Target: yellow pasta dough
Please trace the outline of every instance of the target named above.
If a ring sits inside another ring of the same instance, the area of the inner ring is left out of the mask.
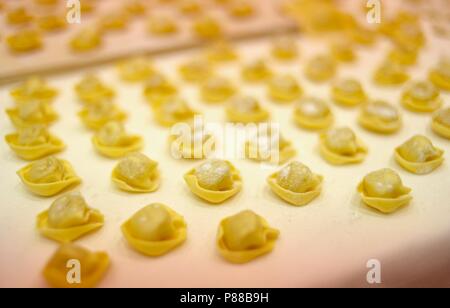
[[[175,33],[178,31],[178,27],[175,21],[171,18],[167,16],[163,16],[159,15],[160,16],[151,16],[148,23],[148,28],[150,33],[154,35],[163,36],[170,35]]]
[[[94,130],[98,130],[107,123],[113,121],[117,121],[119,122],[125,120],[127,116],[117,105],[113,103],[108,100],[103,100],[93,104],[87,105],[78,114],[82,121],[86,126],[86,127]]]
[[[305,74],[307,78],[311,81],[316,82],[323,82],[331,79],[335,75],[336,71],[336,64],[334,59],[329,56],[321,55],[311,58],[306,66],[305,70]]]
[[[297,81],[293,76],[289,75],[279,75],[274,77],[269,81],[268,90],[269,95],[275,102],[282,103],[288,103],[293,101],[297,99],[302,95],[303,91]]]
[[[320,152],[323,158],[330,163],[336,165],[354,164],[362,162],[366,157],[368,150],[364,144],[354,133],[349,127],[341,127],[332,129],[320,135]]]
[[[133,16],[144,16],[147,10],[146,2],[145,1],[137,0],[130,0],[132,1],[127,1],[124,8],[127,13]]]
[[[96,49],[100,47],[102,43],[102,33],[99,29],[90,27],[92,28],[86,28],[81,30],[72,38],[70,42],[70,46],[74,52],[87,52]]]
[[[391,50],[388,55],[388,60],[394,63],[396,63],[400,65],[407,66],[416,64],[418,55],[418,51],[416,48],[412,48],[408,46],[397,46]]]
[[[121,159],[113,170],[112,175],[112,180],[119,189],[129,192],[138,193],[154,192],[160,187],[160,173],[158,169],[158,163],[150,159],[146,156],[140,153],[132,153]]]
[[[282,136],[278,134],[277,136],[273,130],[269,129],[265,131],[261,129],[257,135],[251,138],[246,142],[245,147],[245,153],[247,158],[255,161],[262,162],[267,162],[279,164],[283,164],[284,163],[296,155],[296,151],[291,142],[287,140]]]
[[[349,63],[347,62],[352,62],[355,60],[356,56],[354,52],[354,47],[351,41],[349,40],[344,39],[340,39],[333,42],[330,46],[330,52],[334,59],[340,62]]]
[[[79,246],[72,244],[64,244],[57,250],[46,265],[43,271],[43,275],[48,284],[53,287],[60,288],[91,288],[96,286],[101,280],[110,266],[110,261],[108,255],[104,252],[91,252]],[[79,277],[74,276],[75,277],[69,276],[71,267],[78,265],[80,272]],[[72,263],[75,259],[77,263]],[[79,279],[78,284],[77,281],[78,277]]]
[[[37,22],[41,30],[49,32],[57,31],[66,28],[67,24],[67,23],[64,17],[60,15],[47,15],[39,18]]]
[[[118,65],[119,74],[122,80],[129,82],[135,82],[144,81],[148,79],[154,72],[154,70],[149,60],[145,58],[141,57],[138,57],[120,62]]]
[[[179,72],[184,80],[190,82],[202,82],[208,79],[212,74],[212,68],[210,64],[206,61],[202,59],[195,59],[181,65],[179,68]]]
[[[409,78],[409,76],[405,70],[404,67],[398,64],[387,61],[377,68],[374,74],[374,81],[377,85],[382,86],[393,86],[400,85],[406,82]]]
[[[334,121],[334,117],[332,111],[324,101],[317,98],[308,97],[298,101],[295,106],[294,113],[294,117],[295,123],[301,127],[306,129],[317,130],[326,129],[330,127]]]
[[[103,31],[114,31],[123,30],[127,27],[129,19],[127,14],[123,13],[125,12],[111,12],[100,18],[100,26]]]
[[[235,88],[228,79],[221,77],[212,77],[203,83],[201,89],[201,94],[202,98],[205,102],[212,103],[216,103],[223,102],[227,100],[235,94],[236,90]]]
[[[41,213],[37,217],[37,230],[44,236],[61,243],[68,243],[76,240],[77,239],[102,227],[104,222],[104,217],[98,210],[92,209],[88,206],[82,195],[78,192],[73,192],[64,195],[56,199],[51,205],[49,209]]]
[[[127,241],[134,249],[143,254],[149,256],[160,256],[167,253],[183,243],[187,236],[187,226],[183,217],[167,206],[159,203],[154,203],[143,208],[136,213],[127,221],[122,226],[122,231]]]
[[[7,16],[7,22],[12,25],[17,25],[26,24],[32,21],[33,20],[33,16],[29,14],[29,12],[24,8],[26,7],[18,7],[8,12],[7,13],[6,18]]]
[[[191,15],[199,13],[202,11],[202,6],[198,1],[194,0],[182,0],[179,6],[179,8],[180,12],[186,15]]]
[[[21,158],[27,160],[35,160],[51,154],[57,153],[63,150],[65,146],[62,140],[55,136],[49,133],[45,126],[39,125],[33,125],[18,130],[17,133],[10,134],[5,136],[5,140],[13,151]]]
[[[229,11],[231,15],[232,16],[236,18],[247,18],[255,14],[255,10],[253,6],[253,5],[245,1],[233,1],[229,6]]]
[[[51,156],[33,162],[16,172],[28,190],[38,195],[48,197],[55,195],[67,188],[80,184],[81,180],[76,174],[71,165],[68,161],[56,158],[57,157]]]
[[[358,190],[364,203],[373,208],[374,208],[383,213],[391,213],[406,205],[411,201],[412,197],[410,194],[411,190],[410,188],[404,186],[400,177],[396,172],[391,169],[382,169],[368,174],[358,186]]]
[[[342,79],[333,84],[331,92],[331,97],[337,104],[350,107],[359,105],[363,103],[367,100],[366,94],[360,82],[356,80],[352,79]]]
[[[442,58],[439,62],[434,68],[430,70],[428,77],[431,82],[437,87],[443,90],[449,91],[450,89],[450,59],[446,58]]]
[[[220,222],[217,237],[217,246],[220,254],[227,260],[233,263],[245,263],[272,251],[279,235],[279,231],[270,227],[267,221],[262,217],[250,210],[244,210],[244,211],[224,219]]]
[[[231,122],[242,123],[256,123],[263,122],[268,120],[270,116],[269,112],[263,108],[259,102],[254,97],[246,96],[238,96],[233,98],[227,106],[226,109],[227,120]]]
[[[323,180],[322,176],[312,173],[310,169],[302,163],[294,161],[283,167],[280,171],[279,171],[269,176],[267,182],[274,193],[287,202],[295,206],[302,206],[308,204],[320,194]]]
[[[198,113],[189,106],[187,102],[182,99],[178,97],[175,97],[163,103],[158,107],[154,109],[155,120],[162,126],[169,127],[178,123],[191,123],[196,115]]]
[[[263,60],[259,59],[257,59],[245,65],[242,70],[242,75],[244,79],[245,80],[249,82],[259,82],[268,80],[273,74],[269,67],[266,64]]]
[[[114,158],[122,157],[130,153],[139,151],[143,145],[143,140],[141,136],[127,134],[122,123],[113,121],[105,124],[92,138],[92,142],[96,150],[101,154],[107,157]]]
[[[228,62],[236,60],[238,57],[237,53],[235,51],[230,44],[230,43],[224,40],[219,40],[210,45],[206,51],[206,56],[209,61],[214,62]]]
[[[433,116],[432,120],[432,124],[431,126],[433,131],[437,134],[445,138],[450,139],[450,107],[448,107],[437,111]]]
[[[415,135],[400,146],[395,149],[395,157],[398,164],[408,171],[417,174],[427,174],[432,172],[442,164],[444,160],[444,151],[434,146],[428,138],[422,135]]]
[[[38,31],[31,29],[24,29],[17,32],[7,37],[7,43],[11,51],[18,53],[27,52],[39,49],[42,45],[42,39],[41,35]]]
[[[30,100],[18,104],[15,108],[11,109],[7,109],[6,111],[11,121],[16,127],[20,129],[29,126],[36,125],[40,125],[47,126],[51,124],[58,119],[58,116],[52,107],[48,102],[39,100]]]
[[[242,181],[238,170],[228,161],[214,159],[212,160],[208,160],[197,167],[187,172],[184,176],[185,181],[192,192],[200,198],[205,200],[213,204],[218,204],[223,202],[237,194],[242,189]]]
[[[109,100],[115,97],[115,91],[111,88],[106,85],[97,77],[91,74],[87,74],[89,75],[84,76],[82,80],[75,85],[75,90],[80,100],[84,103],[88,104],[92,103],[96,103],[105,100]]]
[[[279,60],[286,61],[292,60],[298,57],[298,48],[296,42],[293,38],[288,37],[284,36],[286,37],[281,37],[276,39],[273,43],[272,50],[272,54],[275,58]]]
[[[164,103],[175,98],[178,92],[177,88],[168,81],[164,75],[157,73],[155,73],[147,79],[144,90],[144,94],[146,99],[152,107],[156,108],[160,107]]]
[[[194,32],[199,38],[208,40],[220,38],[222,35],[222,30],[221,26],[217,21],[217,20],[213,18],[208,16],[204,16],[194,22],[193,26],[193,30]]]
[[[34,76],[27,79],[21,84],[17,87],[10,91],[11,97],[18,103],[25,102],[33,100],[38,100],[51,102],[58,95],[58,91],[47,84],[44,79],[37,76]]]
[[[377,133],[388,134],[396,132],[402,127],[402,122],[400,114],[398,110],[392,105],[384,101],[378,100],[375,101],[371,101],[361,107],[361,111],[358,120],[359,124],[366,129]]]
[[[420,112],[432,112],[440,108],[442,104],[442,100],[439,91],[431,82],[425,81],[421,82],[415,82],[410,85],[403,93],[401,101],[404,107],[411,111]]]

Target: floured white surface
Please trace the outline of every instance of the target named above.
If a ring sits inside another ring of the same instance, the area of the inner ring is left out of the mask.
[[[263,169],[256,163],[240,160],[233,162],[242,173],[244,188],[236,197],[220,206],[210,206],[194,196],[183,182],[182,174],[199,163],[170,158],[167,144],[168,130],[158,127],[153,120],[151,110],[144,102],[141,85],[128,85],[120,82],[113,66],[96,70],[105,81],[115,87],[118,93],[117,103],[130,114],[126,125],[129,131],[141,133],[145,139],[144,153],[159,162],[162,175],[162,185],[156,193],[135,195],[122,192],[113,187],[109,176],[116,162],[99,156],[90,144],[91,133],[85,129],[76,114],[81,107],[73,94],[73,86],[83,75],[82,71],[49,79],[50,83],[60,89],[61,93],[54,105],[62,117],[51,129],[67,143],[67,150],[58,156],[69,160],[84,182],[78,187],[92,207],[98,208],[106,217],[104,228],[76,242],[90,249],[108,251],[113,265],[100,287],[281,287],[353,285],[366,286],[366,261],[375,258],[381,261],[384,285],[419,283],[436,283],[435,269],[449,282],[450,236],[450,170],[449,164],[450,142],[430,132],[430,115],[410,113],[399,106],[401,88],[387,89],[374,88],[370,80],[373,69],[383,57],[387,44],[379,43],[376,50],[363,48],[358,51],[359,60],[355,65],[341,66],[338,76],[353,76],[362,81],[371,97],[386,99],[400,107],[404,120],[404,129],[392,136],[380,136],[361,129],[356,123],[357,109],[342,109],[331,103],[338,125],[350,125],[369,146],[371,152],[361,165],[338,167],[327,164],[318,154],[318,138],[316,134],[298,129],[292,121],[292,105],[279,106],[267,100],[265,86],[249,86],[240,80],[239,63],[219,68],[217,72],[231,77],[243,92],[256,95],[272,112],[273,120],[280,122],[283,134],[294,143],[298,151],[298,159],[326,178],[320,197],[307,206],[298,208],[287,205],[271,193],[264,181],[271,171]],[[40,272],[58,245],[39,235],[34,226],[36,215],[47,208],[55,198],[44,199],[32,195],[25,190],[14,172],[26,164],[15,156],[5,143],[0,142],[1,173],[0,182],[2,193],[0,208],[0,286],[46,286]],[[141,207],[153,202],[165,203],[184,216],[188,225],[188,239],[181,247],[160,258],[149,258],[140,255],[129,247],[121,234],[120,225]],[[218,223],[222,218],[248,208],[263,216],[282,233],[272,253],[244,265],[229,264],[220,257],[215,247],[215,239]],[[355,187],[366,173],[388,166],[398,171],[406,185],[412,188],[414,200],[409,206],[391,215],[383,215],[362,206]],[[417,176],[403,170],[393,161],[393,149],[415,133],[425,134],[439,147],[445,150],[446,163],[430,175]],[[282,65],[270,60],[277,72],[292,72],[300,81],[306,94],[329,99],[329,85],[314,85],[305,80],[302,71],[307,58],[327,49],[319,43],[300,39],[301,58],[293,64]],[[184,85],[182,95],[194,106],[205,114],[206,120],[224,122],[225,117],[222,105],[208,106],[200,102],[197,87]],[[419,64],[410,71],[415,79],[425,78],[427,70],[437,61],[440,50],[450,47],[443,42],[435,42],[424,52]],[[155,65],[182,85],[176,70],[177,64],[191,57],[191,51],[155,59]],[[269,40],[261,40],[239,45],[243,58],[254,58],[256,54],[269,57]],[[0,115],[1,135],[14,131],[3,111]],[[13,105],[5,88],[1,88],[2,108]],[[448,107],[448,93],[442,95]]]

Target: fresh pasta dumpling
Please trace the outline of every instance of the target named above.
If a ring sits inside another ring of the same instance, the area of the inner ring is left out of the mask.
[[[38,195],[47,197],[55,195],[67,188],[81,183],[81,179],[76,174],[71,165],[68,161],[56,158],[57,157],[51,156],[35,161],[16,172],[28,190]]]
[[[216,103],[223,102],[227,100],[235,94],[236,90],[229,80],[225,78],[221,77],[212,77],[203,83],[201,90],[201,96],[204,101],[210,103]]]
[[[178,31],[178,27],[175,21],[171,18],[167,16],[156,15],[150,17],[148,23],[148,29],[151,34],[161,36],[165,36],[173,34],[177,32]]]
[[[98,210],[92,209],[88,206],[82,195],[78,192],[73,192],[64,195],[55,200],[51,205],[49,209],[39,214],[37,218],[37,229],[42,235],[58,242],[65,243],[71,242],[81,237],[102,227],[104,222],[104,217]]]
[[[279,60],[286,61],[292,60],[298,57],[298,48],[295,40],[292,38],[284,36],[284,37],[277,38],[273,43],[272,50],[272,54],[275,58]]]
[[[217,245],[219,253],[227,260],[233,263],[245,263],[272,251],[279,235],[279,231],[271,227],[265,219],[250,210],[244,210],[244,211],[224,219],[220,222],[217,237]]]
[[[404,186],[400,177],[393,169],[381,169],[368,174],[358,186],[358,190],[362,198],[363,202],[369,206],[374,208],[383,213],[392,213],[401,207],[406,205],[411,201],[412,197],[410,194],[411,190],[410,188]]]
[[[53,32],[61,30],[65,28],[66,28],[67,24],[66,20],[64,16],[58,15],[47,15],[40,17],[37,21],[37,22],[41,30],[49,32]]]
[[[279,171],[269,176],[267,181],[272,191],[282,199],[291,204],[296,206],[300,206],[308,204],[320,194],[323,180],[322,176],[315,174],[305,165],[297,161],[293,161],[284,167]]]
[[[96,28],[84,28],[77,33],[70,41],[70,46],[74,52],[87,52],[96,49],[100,47],[102,43],[102,31]]]
[[[374,100],[376,101],[371,101],[361,107],[361,111],[358,120],[359,124],[366,129],[377,133],[388,134],[393,133],[399,130],[402,126],[402,122],[400,114],[396,107],[384,101],[378,100]]]
[[[366,157],[368,150],[364,144],[349,127],[341,127],[339,128],[335,128],[321,134],[320,137],[320,152],[323,158],[330,163],[336,165],[354,164],[362,162]]]
[[[259,82],[268,80],[273,74],[271,70],[262,59],[257,59],[245,65],[242,70],[242,75],[244,79],[245,80],[249,82]]]
[[[139,193],[154,192],[160,187],[160,173],[158,169],[158,163],[152,160],[143,154],[139,153],[131,153],[126,156],[117,164],[112,173],[112,180],[119,189],[129,192]]]
[[[84,103],[88,104],[92,103],[96,103],[105,100],[109,100],[115,97],[115,91],[111,88],[106,85],[97,77],[91,74],[87,74],[75,87],[75,90],[79,99]]]
[[[101,154],[107,157],[114,158],[125,156],[126,154],[139,151],[143,145],[143,140],[141,136],[127,134],[123,125],[121,122],[116,122],[112,121],[114,122],[109,122],[102,127],[100,129],[92,138],[92,142],[96,150]]]
[[[184,130],[171,135],[169,139],[171,153],[173,158],[194,159],[201,159],[208,158],[213,152],[215,148],[216,141],[212,133],[207,132],[203,126],[195,125],[190,125],[189,131]]]
[[[301,127],[306,129],[317,130],[326,129],[330,127],[334,121],[334,117],[332,112],[328,105],[324,101],[320,99],[311,97],[307,97],[298,101],[295,106],[294,111],[294,117],[295,123]]]
[[[250,3],[246,1],[232,1],[229,6],[229,9],[230,15],[236,18],[246,18],[252,16],[255,12],[254,6]]]
[[[220,23],[218,23],[216,19],[208,16],[204,16],[197,19],[199,20],[194,21],[193,28],[193,30],[197,37],[208,40],[220,38],[222,34],[222,29]]]
[[[448,108],[441,109],[436,112],[435,113],[432,118],[432,124],[431,126],[434,132],[439,135],[445,138],[450,139],[450,107],[446,107]]]
[[[443,163],[444,159],[443,155],[444,151],[435,147],[429,139],[422,135],[415,135],[400,146],[395,149],[395,157],[397,162],[405,169],[410,172],[417,174],[427,174],[433,171]]]
[[[196,0],[182,0],[180,4],[179,5],[179,11],[184,14],[187,15],[191,15],[199,13],[202,11],[202,5]]]
[[[96,103],[87,105],[79,112],[79,116],[86,127],[93,130],[97,130],[104,126],[107,122],[115,121],[120,122],[126,119],[127,115],[115,104],[108,100],[103,100]]]
[[[440,108],[442,104],[442,100],[440,96],[439,90],[430,82],[426,81],[420,82],[415,82],[410,85],[403,93],[401,101],[404,107],[411,111],[420,112],[432,112]]]
[[[31,29],[24,29],[12,34],[7,37],[6,41],[11,51],[15,53],[23,53],[32,51],[38,49],[42,47],[42,37],[41,33],[35,30]]]
[[[356,80],[352,79],[342,79],[335,83],[332,88],[331,93],[332,98],[337,104],[350,107],[362,104],[367,100],[367,97],[361,83]]]
[[[397,46],[391,50],[388,55],[388,59],[392,62],[400,65],[407,66],[414,65],[417,61],[418,53],[418,49],[413,47],[407,46]]]
[[[149,256],[160,256],[167,253],[184,242],[187,236],[187,226],[183,217],[164,204],[155,203],[146,206],[137,212],[128,220],[121,227],[123,233],[130,246],[142,254]]]
[[[208,47],[206,51],[206,56],[209,61],[214,62],[228,62],[236,60],[238,57],[237,53],[235,51],[228,41],[220,40]]]
[[[179,72],[182,77],[185,81],[192,82],[203,82],[212,76],[213,72],[212,68],[209,62],[203,59],[195,59],[188,62],[182,64],[179,68]]]
[[[146,2],[141,0],[130,0],[132,1],[127,1],[127,2],[124,7],[125,11],[131,15],[134,16],[139,17],[137,16],[142,16],[146,13],[147,9]]]
[[[255,135],[246,142],[245,147],[245,154],[248,159],[260,162],[267,162],[279,164],[282,164],[292,158],[296,155],[296,151],[291,142],[287,140],[282,136],[276,134],[271,130],[266,131],[262,130]]]
[[[355,60],[356,56],[354,52],[354,44],[350,41],[352,40],[345,39],[341,39],[333,42],[330,46],[330,52],[334,59],[340,62],[349,63],[347,62],[352,62]]]
[[[150,105],[154,108],[158,108],[164,103],[172,99],[177,95],[178,91],[176,87],[168,81],[166,77],[159,73],[153,73],[147,80],[145,84],[144,90],[144,94],[146,99]]]
[[[21,6],[18,7],[13,9],[8,12],[7,11],[6,18],[7,22],[11,25],[21,25],[26,24],[32,21],[34,18],[28,11],[25,7]]]
[[[137,57],[123,61],[118,64],[118,68],[119,74],[122,80],[129,82],[135,82],[144,81],[148,79],[153,73],[154,75],[154,70],[149,60],[143,57]]]
[[[29,78],[16,88],[11,90],[10,94],[14,100],[18,103],[37,100],[42,101],[46,101],[50,102],[57,96],[58,92],[57,90],[49,86],[45,81],[45,80],[37,76],[32,76],[34,77]]]
[[[11,109],[7,109],[6,111],[11,121],[18,129],[34,125],[40,125],[47,126],[51,124],[58,119],[58,116],[51,105],[47,101],[34,100],[29,101],[25,101],[16,105],[16,107]]]
[[[239,171],[229,162],[224,160],[212,159],[203,163],[197,167],[192,169],[185,174],[184,178],[188,186],[193,193],[202,199],[214,204],[218,204],[221,203],[235,195],[242,189],[242,182]]]
[[[5,140],[13,151],[21,158],[27,160],[35,160],[51,154],[57,153],[63,150],[65,146],[62,140],[55,136],[49,133],[45,126],[39,125],[33,125],[18,130],[17,133],[10,134],[5,136]]]
[[[240,123],[257,123],[266,121],[269,119],[270,115],[268,111],[262,107],[258,100],[253,97],[249,96],[237,96],[233,98],[227,106],[226,109],[227,120],[231,122]]]
[[[275,102],[282,103],[288,103],[293,101],[297,99],[302,95],[303,91],[297,81],[293,76],[289,75],[279,75],[273,77],[269,82],[268,87],[268,91],[269,95]]]
[[[186,101],[178,97],[175,97],[163,103],[158,107],[154,109],[154,113],[155,119],[160,126],[169,127],[178,123],[191,123],[195,117],[198,113],[190,107]]]
[[[99,24],[103,32],[110,31],[118,31],[126,29],[127,26],[129,21],[129,15],[124,12],[116,11],[118,12],[110,12],[99,18]]]
[[[383,63],[380,67],[377,68],[374,74],[374,81],[377,85],[382,86],[393,86],[400,85],[406,82],[409,78],[409,76],[405,70],[404,67],[398,64],[388,61]]]
[[[60,246],[48,262],[43,271],[44,278],[50,286],[57,288],[91,288],[96,286],[102,279],[109,267],[110,263],[108,255],[104,252],[91,252],[77,245],[67,243]],[[72,260],[76,260],[79,264],[80,274],[79,281],[72,281],[68,279],[68,266]]]
[[[442,58],[436,66],[431,70],[430,70],[428,78],[435,86],[443,90],[450,90],[450,59],[448,58]]]
[[[329,56],[319,55],[309,60],[306,66],[305,70],[305,74],[307,78],[311,81],[316,82],[323,82],[331,79],[336,73],[336,64],[334,59]]]

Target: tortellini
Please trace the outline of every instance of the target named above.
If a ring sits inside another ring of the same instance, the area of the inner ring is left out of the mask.
[[[344,79],[340,80],[333,85],[331,93],[332,98],[336,103],[341,105],[350,107],[359,105],[363,103],[368,99],[363,88],[362,87],[361,83],[356,80],[352,79]]]
[[[186,123],[191,123],[195,117],[198,113],[190,107],[186,101],[178,97],[175,97],[163,103],[158,107],[154,111],[155,119],[159,125],[166,127],[169,127],[176,124],[181,122]]]
[[[100,102],[104,100],[109,100],[115,97],[115,91],[111,88],[104,84],[100,79],[93,75],[88,74],[75,86],[75,90],[79,98],[82,102],[87,104]]]
[[[335,60],[346,63],[355,61],[356,56],[354,52],[354,47],[351,41],[345,39],[341,40],[335,41],[330,45],[330,52],[332,56],[333,56]]]
[[[72,244],[63,244],[54,254],[46,265],[43,271],[44,278],[50,286],[58,288],[91,288],[96,286],[101,280],[110,266],[110,260],[108,256],[105,252],[91,252],[79,246]],[[68,275],[68,265],[72,259],[79,261],[80,277],[79,283],[72,283],[67,279]]]
[[[294,117],[295,123],[301,127],[306,129],[317,130],[326,129],[330,127],[333,123],[334,119],[333,113],[329,107],[323,100],[316,98],[311,97],[307,97],[298,101],[295,106],[294,111]]]
[[[227,106],[226,109],[227,120],[231,122],[240,123],[255,123],[264,122],[268,120],[270,116],[269,112],[261,106],[258,100],[253,97],[247,96],[238,96],[233,98]]]
[[[316,82],[323,82],[331,79],[336,73],[336,64],[334,59],[329,56],[319,55],[309,60],[306,66],[305,70],[305,74],[307,78],[311,81]]]
[[[144,81],[148,79],[154,72],[154,70],[149,60],[143,57],[134,58],[124,61],[120,62],[118,65],[119,74],[122,80],[129,82],[135,82]]]
[[[418,51],[416,48],[412,48],[407,46],[397,46],[389,52],[388,57],[389,61],[390,61],[397,64],[406,66],[413,65],[416,63],[418,55]]]
[[[37,31],[32,29],[24,29],[26,30],[21,30],[15,33],[8,36],[6,41],[11,51],[18,53],[22,53],[31,51],[36,50],[42,47],[42,38],[41,33]]]
[[[268,91],[269,95],[275,102],[282,103],[286,103],[291,102],[297,99],[302,95],[303,91],[297,81],[293,76],[289,75],[281,75],[275,76],[269,81],[268,87]]]
[[[122,226],[122,231],[126,239],[132,248],[145,255],[150,256],[160,256],[167,253],[184,242],[187,236],[187,226],[183,217],[167,206],[159,203],[154,203],[143,208],[136,213],[127,221]]]
[[[235,94],[236,90],[229,80],[225,78],[221,77],[213,77],[204,82],[201,88],[201,96],[204,101],[210,103],[214,103],[223,102],[227,100]]]
[[[410,172],[417,174],[426,174],[430,173],[440,166],[443,163],[444,159],[443,155],[444,151],[435,147],[428,138],[422,135],[415,135],[400,146],[395,149],[395,157],[397,162],[405,169]]]
[[[173,158],[194,159],[201,159],[208,158],[213,152],[215,148],[216,142],[215,137],[210,133],[205,130],[203,126],[190,125],[189,131],[183,130],[179,132],[176,132],[169,137],[169,141],[171,153]]]
[[[244,18],[252,16],[254,13],[254,9],[253,5],[247,2],[243,1],[233,1],[235,2],[231,2],[229,10],[231,15],[236,18]]]
[[[275,58],[279,60],[286,61],[292,60],[298,57],[298,48],[296,42],[293,38],[287,37],[281,37],[276,39],[273,43],[272,50],[272,54]]]
[[[237,53],[235,51],[232,47],[228,42],[223,40],[219,40],[207,48],[206,55],[207,59],[212,62],[228,62],[236,60],[238,57]]]
[[[32,21],[34,18],[33,16],[29,14],[25,7],[20,6],[14,9],[13,9],[6,14],[7,19],[6,19],[9,24],[13,25],[17,25],[26,24]]]
[[[182,0],[179,6],[179,8],[180,12],[186,15],[190,15],[199,13],[202,11],[202,7],[200,3],[198,1],[194,0]]]
[[[102,32],[95,28],[85,28],[80,31],[72,38],[70,42],[70,46],[74,52],[87,52],[100,47],[102,43]]]
[[[445,138],[450,139],[450,107],[449,107],[436,111],[432,118],[432,124],[431,126],[433,131],[437,134]]]
[[[184,80],[190,82],[202,82],[206,80],[212,76],[213,72],[211,65],[203,59],[195,59],[181,65],[179,68],[179,72]]]
[[[250,210],[244,210],[244,211],[224,219],[220,223],[217,238],[217,246],[220,253],[225,259],[233,263],[245,263],[272,251],[279,236],[279,231],[269,226],[268,222],[262,217]]]
[[[207,16],[206,17],[202,17],[195,21],[193,25],[193,30],[194,32],[199,38],[204,39],[215,39],[219,38],[222,34],[222,29],[220,24],[214,18]]]
[[[279,164],[282,164],[292,158],[296,155],[296,151],[291,142],[287,140],[282,136],[276,134],[271,130],[265,131],[263,130],[258,132],[258,133],[247,141],[245,145],[245,154],[248,159],[260,162],[267,162]]]
[[[41,77],[33,76],[11,91],[10,94],[14,100],[18,103],[31,101],[35,100],[46,101],[50,102],[57,96],[58,92],[57,90],[49,86]]]
[[[18,128],[23,128],[29,126],[36,125],[40,125],[47,126],[51,124],[58,119],[58,116],[51,105],[47,101],[33,100],[31,101],[25,101],[16,105],[16,107],[12,109],[7,109],[6,111],[12,123]]]
[[[200,198],[214,204],[218,204],[223,202],[237,194],[242,189],[242,180],[239,172],[230,162],[216,159],[212,159],[205,162],[187,172],[184,176],[186,182],[191,191]]]
[[[366,129],[377,133],[388,134],[393,133],[399,130],[402,126],[402,122],[400,114],[398,110],[392,105],[384,101],[377,100],[375,101],[371,101],[361,107],[361,111],[358,120],[359,124]]]
[[[118,188],[124,191],[136,193],[144,193],[156,191],[160,185],[160,173],[158,169],[158,163],[152,160],[143,154],[139,153],[130,153],[121,160],[119,162],[113,170],[112,175],[112,180]]]
[[[157,108],[161,106],[164,103],[172,99],[176,96],[178,92],[177,88],[168,81],[165,76],[158,73],[155,73],[147,79],[144,90],[145,97],[152,107]]]
[[[138,0],[133,0],[131,1],[127,1],[127,3],[124,8],[126,11],[127,12],[133,16],[142,16],[146,13],[147,9],[146,3],[144,1]]]
[[[151,16],[148,23],[148,29],[151,34],[160,36],[164,36],[173,34],[177,32],[178,28],[176,22],[171,18],[167,16]]]
[[[38,24],[41,30],[49,32],[52,32],[64,29],[67,25],[67,23],[64,17],[63,16],[55,15],[45,15],[47,16],[43,16],[38,19]]]
[[[243,79],[249,82],[258,82],[265,81],[272,77],[273,74],[271,70],[262,59],[258,59],[248,63],[243,67],[242,72]]]
[[[330,163],[336,165],[354,164],[362,162],[366,157],[368,150],[364,143],[360,140],[350,128],[346,127],[342,127],[338,128],[335,128],[321,134],[320,137],[320,152],[323,158]]]
[[[6,135],[5,140],[13,151],[21,158],[27,160],[35,160],[51,154],[57,153],[61,151],[65,148],[63,141],[49,133],[45,126],[37,125],[33,125],[18,130],[17,133]]]
[[[143,140],[141,136],[127,134],[122,123],[118,122],[108,122],[92,137],[92,142],[96,150],[101,154],[107,157],[114,158],[125,156],[126,154],[138,151],[142,148],[143,144]]]
[[[102,31],[104,32],[109,31],[113,31],[124,30],[127,26],[129,20],[129,16],[123,12],[110,12],[100,18],[100,26]]]
[[[33,162],[16,172],[28,190],[38,195],[47,197],[55,195],[67,188],[81,183],[81,179],[76,174],[71,165],[68,161],[56,158],[57,157],[52,156]]]
[[[322,176],[312,173],[310,169],[302,163],[294,161],[283,167],[280,171],[279,171],[269,176],[267,181],[272,191],[282,199],[291,204],[297,206],[302,206],[308,204],[320,194],[323,180]]]
[[[127,115],[115,104],[107,100],[103,100],[93,104],[86,105],[78,114],[84,124],[88,128],[93,130],[97,130],[104,126],[107,122],[116,121],[120,122],[126,119]]]
[[[415,82],[410,85],[405,91],[402,96],[402,103],[404,107],[412,111],[421,112],[431,112],[436,110],[440,108],[442,104],[442,99],[440,98],[440,94],[437,88],[430,82],[425,81],[423,82]]]
[[[88,206],[82,195],[78,191],[61,196],[52,203],[49,209],[39,214],[37,218],[37,228],[41,234],[53,240],[63,243],[71,242],[81,237],[102,227],[104,222],[104,217],[98,210],[92,209]]]
[[[377,68],[374,74],[374,81],[377,85],[382,86],[393,86],[400,85],[406,82],[409,78],[409,76],[405,70],[404,67],[398,64],[387,61],[382,64],[379,68]]]
[[[364,203],[373,208],[374,208],[383,213],[390,213],[394,212],[401,207],[406,205],[411,201],[412,197],[410,194],[411,190],[410,188],[404,186],[400,177],[396,172],[391,169],[382,169],[368,174],[358,186],[358,190]]]
[[[450,89],[450,59],[448,58],[444,58],[439,61],[439,62],[429,73],[429,80],[437,87],[443,90],[447,90],[448,92]]]

